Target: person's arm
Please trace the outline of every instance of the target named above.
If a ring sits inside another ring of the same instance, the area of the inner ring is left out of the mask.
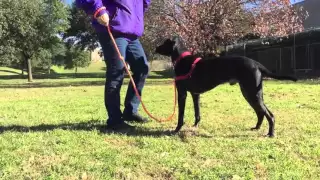
[[[102,1],[103,0],[76,0],[76,5],[77,7],[82,9],[89,15],[94,15],[98,10],[98,14],[97,12],[96,17],[102,16],[101,15],[106,13],[107,11],[104,7]]]
[[[151,4],[151,0],[143,0],[144,13],[145,12],[146,12],[150,5]]]

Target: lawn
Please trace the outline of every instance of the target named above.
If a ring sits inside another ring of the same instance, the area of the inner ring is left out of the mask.
[[[222,85],[211,91],[201,96],[201,112],[202,118],[199,129],[191,128],[194,120],[191,97],[188,96],[186,110],[186,124],[178,135],[171,135],[170,131],[175,128],[177,121],[177,115],[173,121],[164,123],[152,122],[145,124],[133,124],[138,128],[126,134],[111,132],[102,133],[106,120],[106,116],[103,100],[104,79],[95,77],[74,79],[66,78],[40,79],[30,84],[23,79],[9,80],[0,80],[0,179],[320,179],[320,87],[317,82],[305,81],[294,83],[271,81],[266,81],[264,85],[264,101],[276,117],[275,138],[268,138],[264,137],[268,129],[266,119],[260,131],[250,131],[257,121],[254,113],[242,96],[238,86]],[[168,78],[157,77],[157,72],[148,80],[144,92],[143,99],[148,109],[155,115],[159,117],[166,117],[172,112],[173,100],[173,90]],[[127,86],[122,86],[122,103]],[[146,116],[141,107],[140,112]]]

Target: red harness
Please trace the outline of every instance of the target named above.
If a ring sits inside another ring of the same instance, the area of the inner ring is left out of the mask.
[[[176,77],[175,78],[176,81],[183,80],[187,79],[191,77],[192,73],[193,72],[195,68],[197,63],[202,59],[200,58],[196,58],[191,67],[190,71],[185,75],[183,75]],[[178,58],[176,61],[174,66],[182,59],[187,56],[192,55],[190,52],[186,51],[187,52],[182,53]]]

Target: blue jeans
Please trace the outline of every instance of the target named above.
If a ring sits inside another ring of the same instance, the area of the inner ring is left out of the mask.
[[[140,102],[136,95],[131,82],[129,83],[125,99],[125,107],[122,115],[120,107],[120,92],[124,77],[125,68],[122,62],[119,58],[116,50],[108,33],[109,32],[104,33],[99,33],[98,35],[100,44],[101,44],[106,64],[106,70],[105,97],[105,106],[107,110],[108,116],[107,124],[110,125],[118,124],[123,122],[122,116],[126,114],[130,115],[138,112],[138,109]],[[149,69],[149,65],[144,51],[139,39],[129,40],[127,38],[119,37],[114,37],[121,54],[125,59],[130,66],[131,72],[138,91],[141,96],[145,81],[148,75]]]

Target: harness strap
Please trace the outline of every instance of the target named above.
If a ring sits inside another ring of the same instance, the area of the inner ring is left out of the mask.
[[[193,63],[191,68],[189,72],[185,75],[180,75],[182,76],[175,77],[175,81],[177,81],[187,79],[191,77],[192,73],[193,72],[195,68],[197,63],[201,60],[201,58],[197,58]]]
[[[193,55],[192,54],[192,53],[188,51],[186,51],[182,53],[176,60],[174,64],[174,66],[182,59],[186,57],[187,56]]]

